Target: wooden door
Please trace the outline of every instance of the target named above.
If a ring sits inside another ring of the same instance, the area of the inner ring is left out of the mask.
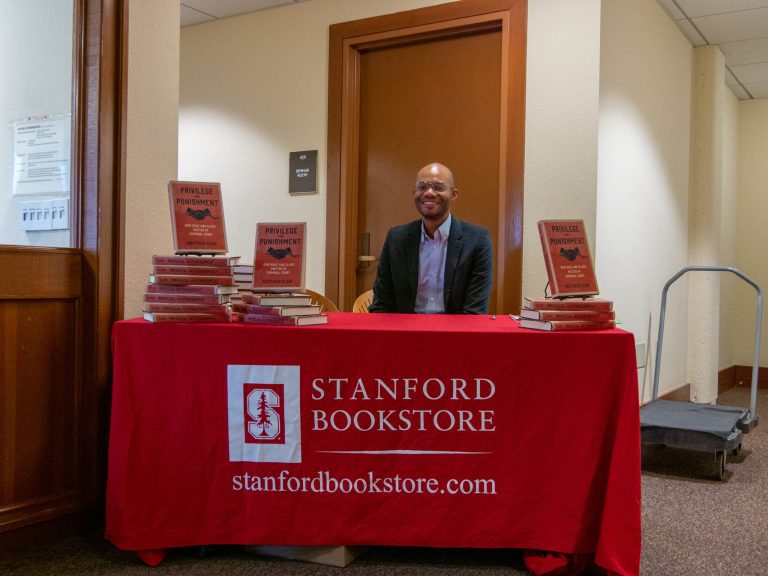
[[[452,214],[461,219],[487,227],[495,240],[498,235],[499,146],[501,31],[483,29],[462,34],[449,34],[427,42],[414,42],[362,52],[360,60],[360,84],[358,212],[357,229],[360,236],[359,254],[379,256],[389,226],[418,219],[412,195],[416,174],[421,167],[434,161],[447,165],[453,172],[459,195],[452,205]],[[356,294],[372,289],[376,273],[375,261],[358,258]],[[495,310],[495,289],[489,307]]]
[[[0,552],[82,532],[97,526],[103,516],[111,368],[110,336],[112,323],[121,315],[120,261],[121,85],[123,18],[127,0],[80,0],[75,3],[75,87],[73,91],[72,195],[71,248],[0,246],[0,456]]]
[[[451,211],[459,218],[485,226],[493,233],[495,260],[491,310],[498,313],[518,310],[521,298],[522,202],[524,122],[525,0],[468,0],[331,26],[329,81],[328,203],[327,215],[326,292],[348,311],[356,295],[372,287],[378,257],[388,227],[418,218],[411,196],[417,170],[429,162],[440,162],[452,168],[460,194]]]

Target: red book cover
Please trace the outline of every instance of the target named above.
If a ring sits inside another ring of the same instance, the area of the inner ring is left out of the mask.
[[[594,295],[599,293],[597,282],[583,220],[543,220],[538,222],[538,228],[552,297],[584,295]]]
[[[243,314],[253,314],[279,316],[296,316],[317,315],[321,313],[320,305],[296,306],[265,306],[243,303],[235,303],[231,305],[233,311]]]
[[[256,243],[254,254],[253,289],[263,291],[283,291],[302,290],[304,285],[305,242],[306,223],[257,223]]]
[[[227,252],[227,242],[220,186],[219,182],[207,182],[169,181],[168,187],[175,252],[179,254],[222,254]]]

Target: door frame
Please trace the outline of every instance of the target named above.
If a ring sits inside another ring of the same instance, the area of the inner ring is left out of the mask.
[[[355,274],[357,263],[357,222],[358,186],[360,58],[363,51],[493,29],[500,30],[502,47],[501,69],[498,208],[499,220],[494,280],[497,296],[497,313],[518,311],[522,297],[522,238],[525,105],[525,79],[527,0],[463,0],[430,7],[331,25],[329,42],[328,134],[326,236],[326,295],[338,303],[340,310],[350,310],[355,298]]]

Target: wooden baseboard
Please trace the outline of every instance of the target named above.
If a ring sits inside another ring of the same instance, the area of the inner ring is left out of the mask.
[[[43,542],[50,542],[60,540],[72,536],[81,535],[104,526],[103,509],[87,509],[48,520],[28,525],[0,534],[0,557],[36,546]]]
[[[690,401],[691,393],[691,389],[690,384],[686,384],[682,386],[665,394],[658,397],[665,400],[684,401]]]

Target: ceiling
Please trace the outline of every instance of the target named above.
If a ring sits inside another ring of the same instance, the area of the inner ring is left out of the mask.
[[[249,13],[306,0],[181,0],[181,27],[208,22],[223,18]]]
[[[725,56],[726,68],[726,82],[739,99],[768,98],[768,0],[657,0],[679,27],[694,46],[707,45],[718,45]]]
[[[768,98],[768,0],[657,0],[693,45],[718,45],[725,56],[726,68],[726,82],[739,99]],[[181,27],[187,26],[308,0],[181,0]]]

